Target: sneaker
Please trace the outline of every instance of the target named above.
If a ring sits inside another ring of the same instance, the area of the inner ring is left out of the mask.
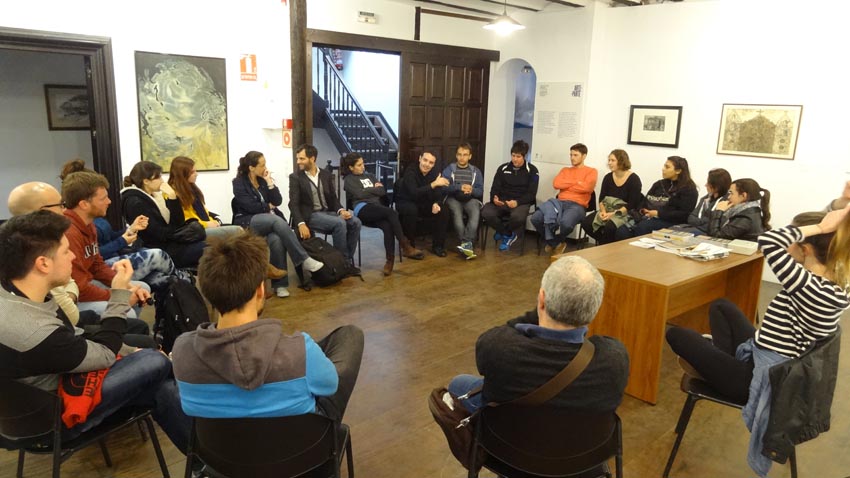
[[[509,250],[512,245],[516,242],[518,238],[518,234],[512,232],[511,235],[504,238],[504,241],[500,244],[499,249],[501,251],[505,251]]]
[[[563,254],[565,250],[567,245],[566,242],[562,242],[557,245],[553,248],[553,255],[558,255]]]
[[[462,257],[468,260],[477,257],[474,251],[472,242],[467,241],[458,246],[458,250]]]
[[[275,290],[275,295],[279,298],[285,298],[290,296],[290,293],[286,287],[277,287]]]
[[[495,241],[500,241],[506,237],[501,234],[502,233],[496,232],[493,237]]]
[[[477,257],[473,250],[469,255],[466,255],[466,260],[471,260]]]

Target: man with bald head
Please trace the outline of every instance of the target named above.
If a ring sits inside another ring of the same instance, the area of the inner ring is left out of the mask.
[[[448,210],[445,206],[445,191],[450,182],[440,174],[441,168],[435,168],[436,158],[433,153],[426,151],[420,157],[417,164],[410,164],[405,170],[394,191],[394,198],[404,234],[411,244],[415,243],[417,224],[419,218],[428,219],[432,226],[432,252],[439,257],[445,257],[445,239],[448,222]]]
[[[52,185],[42,182],[28,182],[15,187],[10,193],[8,200],[8,209],[12,216],[16,216],[26,214],[41,209],[46,209],[59,214],[64,214],[65,207],[60,193]]]

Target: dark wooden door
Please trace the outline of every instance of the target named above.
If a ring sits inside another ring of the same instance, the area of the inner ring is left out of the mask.
[[[455,160],[456,147],[461,142],[468,142],[472,146],[473,158],[471,162],[484,171],[485,159],[487,104],[490,70],[490,60],[485,58],[458,57],[410,52],[401,52],[401,89],[399,132],[400,165],[402,169],[417,159],[424,150],[433,151],[442,167]]]

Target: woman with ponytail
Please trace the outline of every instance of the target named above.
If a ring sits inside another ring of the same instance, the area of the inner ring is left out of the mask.
[[[708,232],[710,236],[728,239],[742,239],[755,242],[760,234],[770,229],[770,212],[769,208],[770,191],[761,188],[755,180],[748,178],[734,180],[730,187],[728,200],[721,200],[717,202],[708,222]]]

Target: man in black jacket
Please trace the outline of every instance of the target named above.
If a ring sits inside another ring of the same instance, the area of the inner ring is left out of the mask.
[[[431,223],[432,243],[432,252],[439,257],[445,257],[445,239],[448,222],[448,209],[444,206],[446,188],[449,184],[449,180],[441,176],[441,169],[435,168],[436,158],[433,153],[425,151],[420,157],[416,165],[410,164],[403,173],[394,192],[396,206],[404,233],[411,244],[415,244],[415,239],[417,222],[420,217],[432,219]]]
[[[526,225],[526,221],[530,207],[535,204],[539,181],[539,174],[537,168],[529,163],[526,158],[530,147],[525,141],[519,140],[512,145],[510,161],[498,167],[490,191],[491,201],[482,208],[481,215],[486,224],[496,230],[495,239],[500,242],[499,249],[505,252],[515,242]]]
[[[353,255],[356,249],[362,222],[348,210],[342,207],[337,196],[330,172],[318,168],[316,162],[318,153],[316,147],[310,144],[303,144],[296,149],[297,171],[290,175],[289,199],[289,207],[293,222],[297,226],[300,237],[305,240],[311,236],[312,230],[332,235],[334,247],[342,253],[349,261],[353,261]]]
[[[478,338],[475,351],[478,371],[484,377],[461,375],[452,380],[447,390],[454,396],[459,397],[483,384],[482,392],[460,402],[472,413],[487,402],[504,403],[521,397],[535,390],[551,379],[569,364],[577,354],[584,340],[590,340],[596,348],[588,367],[570,385],[549,401],[546,405],[598,412],[614,411],[621,402],[628,377],[629,365],[628,354],[623,344],[615,338],[597,335],[586,338],[588,326],[595,316],[602,302],[604,287],[604,281],[597,269],[584,259],[576,256],[567,256],[556,261],[545,271],[538,294],[536,310],[487,331]]]

